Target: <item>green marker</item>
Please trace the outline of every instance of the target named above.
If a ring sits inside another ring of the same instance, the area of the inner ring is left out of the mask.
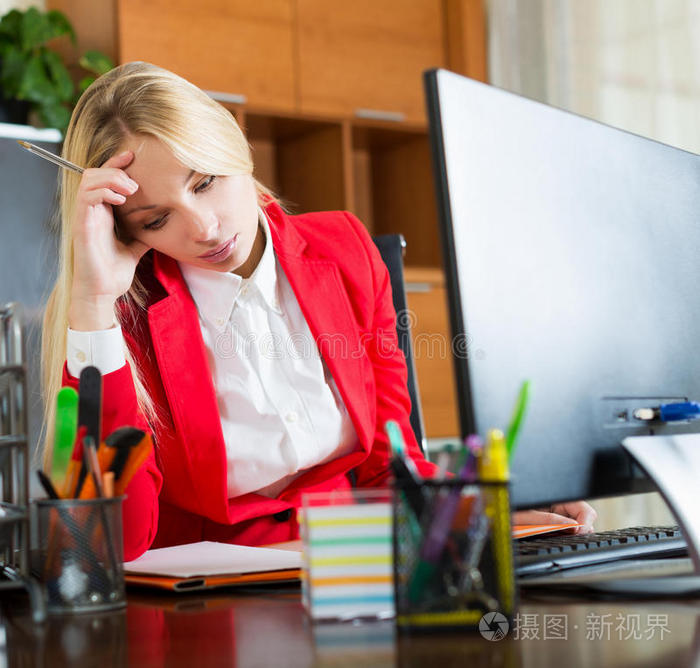
[[[516,443],[528,404],[530,391],[530,380],[525,380],[522,385],[519,393],[514,412],[507,430],[506,441],[506,447],[509,461],[512,457]]]
[[[78,403],[78,393],[72,387],[63,387],[57,394],[57,408],[55,422],[55,435],[51,475],[54,486],[60,489],[63,485],[68,465],[72,452],[77,433]]]
[[[393,456],[403,458],[405,455],[405,446],[400,427],[396,421],[392,420],[387,420],[385,423],[385,431],[389,439]]]

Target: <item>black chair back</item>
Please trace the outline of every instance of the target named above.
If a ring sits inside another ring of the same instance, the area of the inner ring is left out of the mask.
[[[412,406],[411,410],[410,421],[414,434],[423,454],[426,454],[426,443],[417,378],[414,361],[413,350],[410,327],[411,319],[407,304],[403,272],[403,258],[405,247],[405,240],[401,234],[374,235],[373,240],[379,251],[382,258],[388,269],[392,288],[393,302],[397,315],[397,333],[399,346],[406,359],[408,374],[407,384]]]

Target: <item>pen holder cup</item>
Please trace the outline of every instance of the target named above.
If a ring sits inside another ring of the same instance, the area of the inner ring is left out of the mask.
[[[386,619],[394,617],[394,598],[392,556],[392,491],[387,489],[358,489],[321,493],[309,493],[302,496],[300,529],[303,542],[302,596],[306,611],[313,620],[339,621],[365,619]]]
[[[394,572],[397,628],[401,632],[481,629],[506,628],[512,623],[516,605],[508,484],[504,483],[467,483],[457,480],[425,481],[410,487],[396,482],[394,498]]]
[[[118,609],[126,605],[123,565],[122,524],[122,497],[79,500],[73,499],[36,501],[39,536],[38,566],[49,613],[58,614],[89,612]]]

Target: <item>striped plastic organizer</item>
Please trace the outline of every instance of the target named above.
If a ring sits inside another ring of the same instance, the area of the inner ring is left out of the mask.
[[[370,618],[392,618],[395,612],[394,606],[391,491],[386,490],[355,490],[339,492],[307,494],[303,496],[301,529],[304,547],[302,584],[304,605],[309,615],[316,620],[336,620]]]

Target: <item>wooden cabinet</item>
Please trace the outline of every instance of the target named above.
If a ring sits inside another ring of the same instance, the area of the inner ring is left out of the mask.
[[[47,0],[48,7],[63,10],[76,25],[79,51],[99,47],[120,62],[143,59],[175,71],[206,90],[245,96],[235,102],[222,100],[245,131],[252,148],[256,177],[278,194],[291,212],[348,208],[357,215],[373,234],[402,233],[407,241],[405,261],[409,305],[415,317],[414,338],[417,370],[428,437],[450,437],[458,434],[448,320],[430,152],[425,119],[422,70],[440,65],[485,81],[486,65],[484,0],[356,0],[353,4],[338,0],[266,0],[260,3],[234,0]],[[388,113],[393,120],[362,117],[361,109]]]
[[[353,128],[352,139],[353,172],[355,197],[354,210],[367,225],[373,234],[400,233],[404,235],[407,245],[405,260],[408,265],[429,266],[441,266],[436,204],[435,200],[430,150],[427,134],[422,128],[394,127],[388,124],[360,125],[356,123]]]
[[[280,196],[287,208],[293,212],[345,209],[349,209],[348,196],[345,178],[342,124],[338,122],[264,115],[249,112],[240,121],[252,148],[256,178]]]
[[[295,106],[293,60],[293,0],[266,0],[262,3],[242,0],[118,0],[118,58],[120,62],[144,60],[172,70],[206,90],[243,96],[242,100],[248,104],[273,110],[292,110]]]
[[[425,121],[421,73],[426,69],[444,66],[446,62],[443,28],[443,3],[439,0],[356,0],[352,2],[329,2],[325,0],[297,0],[299,44],[299,99],[301,112],[348,116],[367,114],[411,121]]]
[[[429,437],[453,437],[460,434],[455,396],[456,388],[453,364],[452,340],[448,321],[447,298],[443,272],[433,268],[408,268],[404,271],[409,315],[411,321],[414,356],[426,432]]]

